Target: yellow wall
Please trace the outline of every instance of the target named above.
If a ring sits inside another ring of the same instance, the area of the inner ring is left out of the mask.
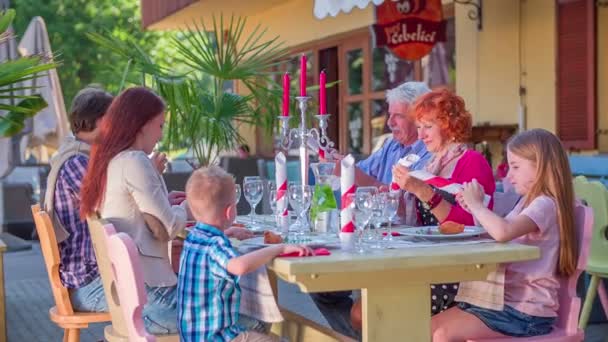
[[[552,0],[532,0],[514,1],[488,0],[483,2],[483,30],[477,31],[475,23],[467,17],[468,7],[456,5],[456,58],[457,64],[456,89],[466,100],[476,123],[489,122],[493,124],[518,124],[520,100],[519,93],[520,81],[527,91],[527,95],[524,99],[527,110],[526,128],[542,127],[554,131],[555,125],[555,33],[554,4]]]
[[[598,137],[598,146],[600,151],[607,152],[608,150],[608,68],[608,8],[604,7],[598,7],[598,22],[597,33],[598,55],[597,60],[598,68],[597,73],[598,77],[597,82],[598,89],[597,93],[598,103],[598,127],[602,132]]]

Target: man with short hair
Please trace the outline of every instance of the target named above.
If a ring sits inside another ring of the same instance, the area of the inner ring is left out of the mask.
[[[112,95],[101,89],[91,87],[80,90],[73,100],[69,116],[70,126],[74,136],[68,136],[62,143],[57,153],[51,160],[51,168],[47,182],[47,189],[44,201],[44,209],[51,217],[57,239],[61,261],[59,270],[61,283],[69,289],[72,305],[75,311],[104,312],[108,309],[87,223],[80,219],[80,191],[83,178],[87,167],[91,145],[98,137],[101,119],[108,109],[113,99]]]
[[[419,161],[413,164],[409,169],[416,170],[422,169],[431,157],[423,142],[418,139],[417,129],[414,120],[409,114],[409,109],[416,99],[430,91],[429,87],[424,82],[406,82],[395,88],[387,91],[386,97],[389,107],[388,125],[392,132],[393,136],[387,140],[381,148],[366,159],[358,162],[355,169],[355,185],[360,186],[390,186],[392,179],[392,168],[400,158],[410,154],[415,154],[420,157]],[[312,293],[311,297],[332,328],[342,334],[357,338],[359,333],[351,327],[350,313],[353,302],[351,295],[352,291],[336,291],[338,292]],[[334,154],[334,158],[341,160],[342,156]],[[336,168],[339,174],[340,163],[338,161]]]

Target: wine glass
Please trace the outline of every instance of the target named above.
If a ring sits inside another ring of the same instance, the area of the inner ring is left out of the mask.
[[[378,188],[373,186],[361,186],[363,187],[358,187],[355,193],[357,196],[357,201],[363,201],[357,204],[361,206],[361,208],[366,208],[368,214],[371,215],[372,213],[372,199],[378,192]],[[368,223],[371,223],[371,217],[370,219]],[[368,195],[362,195],[366,193]]]
[[[239,202],[242,195],[242,192],[240,184],[235,184],[235,203],[237,206]],[[238,216],[238,213],[237,214]]]
[[[313,190],[311,186],[307,185],[294,184],[290,184],[289,189],[289,201],[293,208],[298,212],[298,216],[296,222],[292,225],[292,229],[303,233],[308,230],[310,230],[310,224],[308,221],[307,213],[311,203]]]
[[[384,201],[383,216],[388,218],[388,231],[385,240],[390,241],[394,240],[392,233],[392,221],[396,215],[398,210],[399,204],[400,192],[386,192],[381,194],[382,200]]]
[[[255,213],[255,209],[261,200],[263,196],[263,183],[260,177],[255,176],[251,177],[245,177],[243,184],[243,191],[245,198],[249,204],[251,208],[250,215],[249,213],[251,225],[253,226]]]
[[[371,197],[371,199],[367,202],[368,206],[371,210],[370,228],[372,231],[370,238],[374,243],[371,248],[378,249],[382,248],[382,239],[381,230],[382,218],[384,210],[385,204],[381,193],[377,193]]]
[[[356,244],[356,252],[361,254],[365,253],[365,249],[362,241],[365,230],[365,228],[369,222],[369,214],[366,210],[362,203],[366,201],[370,194],[364,193],[360,193],[359,195],[355,194],[348,194],[347,198],[350,203],[350,207],[352,211],[354,224],[358,234]]]

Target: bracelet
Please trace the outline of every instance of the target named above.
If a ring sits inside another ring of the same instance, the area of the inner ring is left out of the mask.
[[[432,210],[434,209],[440,204],[443,199],[443,198],[438,192],[434,192],[434,193],[430,200],[428,201],[427,202],[428,210]]]

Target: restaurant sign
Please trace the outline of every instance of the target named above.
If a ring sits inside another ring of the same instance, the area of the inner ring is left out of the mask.
[[[375,38],[375,47],[387,46],[397,57],[408,60],[417,60],[429,54],[435,44],[446,40],[445,25],[443,18],[441,0],[386,0],[376,7],[376,23],[372,27]]]

